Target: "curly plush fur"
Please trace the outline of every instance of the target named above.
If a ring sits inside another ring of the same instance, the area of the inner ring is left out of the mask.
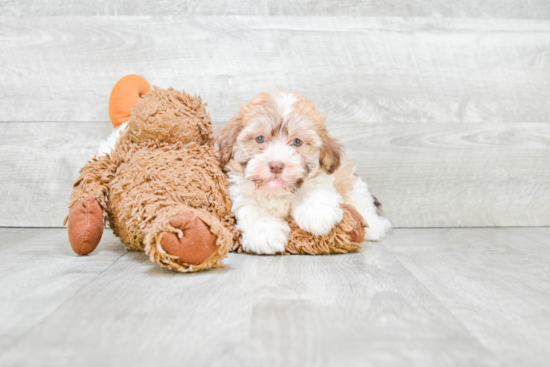
[[[129,249],[145,251],[151,260],[161,266],[182,272],[193,272],[221,266],[222,260],[230,250],[242,252],[240,234],[235,228],[235,218],[231,211],[231,203],[228,190],[229,182],[219,163],[217,150],[214,146],[211,120],[200,97],[192,97],[184,92],[154,88],[133,108],[130,120],[112,151],[89,162],[83,167],[73,189],[69,206],[71,208],[82,199],[92,196],[97,202],[103,214],[104,222],[108,222],[113,231]],[[216,236],[216,249],[203,263],[191,265],[168,253],[162,247],[162,236],[167,233],[183,234],[181,229],[173,227],[169,220],[181,212],[193,212]],[[292,232],[286,253],[299,254],[323,254],[349,252],[360,248],[360,244],[351,241],[349,233],[355,229],[356,222],[346,210],[344,218],[328,235],[316,237],[300,229],[289,219]]]
[[[323,255],[336,254],[340,254],[357,251],[362,247],[361,242],[354,242],[349,233],[357,233],[357,227],[364,228],[368,228],[367,223],[361,219],[359,224],[352,215],[350,208],[346,205],[341,205],[344,215],[342,221],[337,224],[328,234],[320,236],[315,236],[303,230],[297,225],[292,217],[287,221],[291,230],[289,235],[288,244],[286,245],[284,254]],[[240,242],[236,242],[231,250],[241,253],[245,253]],[[364,232],[358,236],[364,238]]]
[[[184,272],[202,270],[220,266],[238,234],[234,226],[235,222],[228,193],[229,182],[220,167],[216,150],[212,143],[212,124],[200,98],[170,89],[166,90],[156,88],[140,101],[132,111],[131,119],[112,152],[90,162],[82,169],[71,196],[69,207],[90,194],[96,199],[113,231],[131,250],[144,250],[153,262],[165,267]],[[180,229],[171,226],[168,220],[181,211],[192,211],[204,222],[217,237],[215,251],[207,260],[198,265],[187,264],[162,250],[161,239],[164,233],[181,233]]]

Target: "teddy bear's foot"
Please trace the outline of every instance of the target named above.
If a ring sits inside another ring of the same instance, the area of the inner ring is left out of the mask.
[[[153,222],[150,223],[146,229],[145,244],[144,250],[152,262],[156,263],[163,267],[182,272],[196,272],[218,267],[222,267],[221,262],[226,257],[233,240],[233,235],[218,219],[206,211],[189,207],[185,205],[177,205],[163,209],[159,212]]]
[[[197,265],[203,262],[213,254],[216,248],[216,244],[217,236],[211,232],[208,226],[192,212],[187,211],[178,213],[169,220],[170,225],[175,228],[181,230],[182,234],[168,233],[163,234],[161,240],[162,247],[168,254],[176,256],[182,261],[189,264]]]
[[[97,246],[101,239],[104,225],[103,220],[103,213],[101,207],[93,196],[89,195],[75,203],[70,210],[68,218],[68,231],[69,241],[74,252],[80,255],[86,255],[93,251]]]

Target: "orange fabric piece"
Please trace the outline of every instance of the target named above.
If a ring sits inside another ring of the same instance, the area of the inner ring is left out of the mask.
[[[141,97],[151,91],[151,87],[147,80],[140,76],[136,75],[127,75],[119,80],[115,85],[112,90],[109,101],[109,116],[115,129],[125,122],[129,121],[132,109],[141,99]]]
[[[169,220],[170,225],[181,230],[182,234],[181,239],[177,234],[168,232],[163,234],[161,240],[162,248],[170,255],[178,256],[179,260],[192,265],[199,265],[208,259],[216,251],[216,246],[217,236],[211,232],[209,227],[192,212],[180,212]]]
[[[346,208],[349,212],[355,221],[356,223],[354,229],[346,232],[351,236],[351,241],[356,243],[360,243],[364,240],[366,231],[365,230],[365,229],[362,225],[363,219],[361,215],[351,206],[346,206]]]
[[[230,183],[220,164],[217,150],[213,145],[213,128],[210,117],[201,98],[171,89],[155,88],[142,97],[144,79],[135,75],[123,78],[114,87],[111,98],[112,106],[121,107],[116,101],[118,97],[128,97],[132,92],[138,103],[128,103],[126,110],[128,116],[117,121],[122,122],[129,118],[128,125],[112,152],[90,161],[82,168],[71,195],[68,220],[69,241],[75,252],[82,255],[89,253],[95,249],[101,238],[104,220],[129,249],[145,251],[151,261],[163,267],[182,272],[195,272],[220,267],[229,250],[243,252],[239,232],[236,228],[229,192]],[[315,236],[299,228],[291,217],[288,221],[291,231],[285,253],[313,255],[350,252],[360,249],[367,224],[357,212],[343,206],[344,218],[327,235]]]
[[[102,236],[104,224],[103,223],[103,215],[102,210],[98,203],[92,195],[89,195],[80,200],[71,207],[68,219],[68,229],[69,241],[75,253],[82,255],[88,254],[94,250],[99,243]]]

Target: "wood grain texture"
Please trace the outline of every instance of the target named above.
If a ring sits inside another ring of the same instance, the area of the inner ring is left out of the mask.
[[[342,142],[350,159],[357,165],[357,173],[367,181],[373,194],[379,198],[387,215],[396,227],[515,226],[537,226],[550,225],[550,199],[547,194],[550,189],[550,125],[546,123],[472,124],[449,123],[435,124],[426,123],[410,124],[399,123],[373,124],[356,123],[342,124],[329,123],[329,131]],[[79,170],[94,154],[100,140],[108,135],[111,129],[109,123],[76,123],[1,123],[0,152],[0,189],[4,194],[4,205],[0,206],[0,226],[59,227],[68,212],[68,199]]]
[[[80,257],[73,253],[67,238],[66,229],[22,229],[0,228],[0,321],[0,355],[43,322],[68,300],[127,252],[110,231],[106,231],[101,241],[102,245],[101,249],[90,256]]]
[[[543,0],[491,0],[487,1],[465,0],[458,2],[451,2],[444,0],[427,0],[415,1],[393,0],[303,0],[299,1],[287,0],[209,0],[195,1],[189,0],[177,1],[155,0],[97,0],[84,2],[77,0],[60,0],[53,2],[49,0],[30,1],[2,0],[0,4],[0,14],[7,16],[115,16],[130,15],[134,16],[163,15],[227,15],[294,16],[298,15],[311,16],[340,16],[344,15],[361,16],[431,17],[472,18],[515,18],[550,19],[550,4]]]
[[[546,123],[486,124],[405,124],[401,123],[385,124],[355,124],[330,124],[332,133],[347,147],[348,155],[357,167],[357,173],[366,180],[373,194],[380,200],[387,215],[398,227],[541,226],[550,225],[550,125]]]
[[[353,254],[341,256],[325,256],[317,258],[293,256],[287,259],[271,258],[261,258],[258,268],[258,277],[271,280],[260,290],[263,297],[256,303],[252,314],[250,341],[239,350],[254,350],[250,365],[299,366],[430,366],[445,365],[452,361],[453,365],[466,366],[476,359],[480,365],[489,365],[492,358],[478,341],[474,339],[443,305],[434,301],[435,296],[427,290],[398,263],[392,254],[378,244],[367,243],[362,254]]]
[[[179,274],[158,268],[139,252],[130,252],[120,258],[121,244],[116,245],[109,236],[99,244],[97,256],[73,257],[65,253],[70,247],[63,229],[21,229],[18,235],[9,239],[10,249],[0,248],[0,269],[15,259],[26,265],[9,268],[9,283],[1,278],[0,297],[5,301],[7,293],[19,295],[9,299],[9,309],[0,302],[0,318],[13,320],[14,327],[3,334],[10,343],[0,356],[1,366],[96,366],[100,365],[167,366],[193,365],[224,366],[472,366],[544,366],[550,356],[546,344],[550,322],[545,306],[550,300],[547,261],[550,257],[550,228],[515,228],[511,229],[413,229],[395,230],[381,243],[367,243],[360,253],[328,256],[257,256],[232,254],[225,260],[226,268],[197,274]],[[39,321],[16,323],[43,302],[46,294],[50,304],[58,302],[58,307]],[[89,275],[89,280],[75,292],[60,292],[62,282],[74,282],[74,273]],[[108,255],[117,261],[105,270],[97,259]]]
[[[243,342],[247,337],[257,279],[255,275],[257,258],[249,256],[231,256],[226,268],[195,274],[182,274],[163,269],[150,262],[142,252],[130,252],[104,273],[102,279],[90,284],[87,290],[78,294],[68,303],[34,330],[30,343],[22,342],[0,357],[0,365],[4,366],[39,362],[42,366],[117,365],[210,365],[223,359],[233,347]],[[54,336],[46,325],[53,322],[59,326]],[[20,352],[24,349],[32,346],[33,350],[26,358]]]
[[[481,345],[492,354],[501,356],[505,365],[514,366],[522,365],[545,366],[550,358],[548,343],[550,339],[550,319],[547,306],[550,299],[550,271],[548,265],[550,254],[549,228],[512,229],[499,229],[489,228],[484,230],[452,229],[434,229],[426,231],[408,230],[399,231],[399,237],[391,237],[381,244],[394,254],[405,267],[440,301]]]
[[[308,97],[334,122],[546,122],[550,120],[550,91],[548,87],[550,42],[550,23],[536,20],[502,19],[379,18],[354,16],[342,17],[285,17],[234,16],[192,17],[108,17],[0,17],[0,63],[3,67],[1,72],[0,107],[2,121],[104,121],[108,119],[106,106],[111,88],[120,77],[130,73],[142,74],[153,84],[165,87],[171,86],[201,95],[209,104],[214,121],[225,122],[237,112],[237,105],[248,102],[255,94],[280,87],[298,91]]]
[[[68,203],[73,184],[82,166],[94,155],[101,140],[107,136],[113,128],[107,123],[1,123],[0,146],[0,187],[4,194],[0,211],[0,226],[51,227],[59,227],[68,213]]]

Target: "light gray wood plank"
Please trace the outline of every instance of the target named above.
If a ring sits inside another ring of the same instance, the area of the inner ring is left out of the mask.
[[[232,348],[242,343],[247,337],[256,280],[255,276],[257,257],[232,255],[226,260],[227,268],[195,274],[182,274],[163,269],[151,263],[142,252],[130,252],[103,274],[103,278],[89,284],[87,291],[79,293],[74,300],[67,303],[25,338],[28,342],[22,340],[0,359],[0,364],[4,366],[39,362],[42,366],[121,365],[149,366],[154,365],[210,365],[223,359]],[[32,345],[34,350],[30,353],[22,351]],[[56,324],[57,331],[50,330],[51,324]]]
[[[74,254],[68,242],[66,229],[21,229],[9,232],[2,229],[0,251],[0,326],[0,355],[10,348],[28,333],[37,327],[66,302],[81,291],[84,287],[126,253],[126,248],[113,236],[110,230],[105,231],[99,250],[88,256],[80,257]]]
[[[480,366],[491,365],[495,360],[444,306],[433,301],[434,296],[428,291],[397,262],[393,255],[377,244],[367,243],[362,253],[342,256],[327,256],[315,258],[292,255],[289,259],[261,259],[258,268],[258,275],[271,281],[261,290],[262,297],[253,310],[249,343],[242,346],[241,350],[256,350],[251,359],[251,365],[300,366],[439,366],[443,365],[466,366],[475,361]]]
[[[480,343],[494,355],[500,355],[505,365],[514,366],[520,365],[545,366],[550,358],[548,343],[550,339],[550,319],[547,306],[550,301],[550,271],[547,263],[550,258],[550,228],[510,228],[500,229],[489,228],[485,229],[435,229],[423,231],[413,230],[402,230],[381,244],[395,255],[399,260],[437,299],[441,301]]]
[[[238,104],[247,103],[255,94],[280,87],[298,91],[310,98],[331,121],[386,122],[546,122],[550,120],[549,63],[545,61],[550,49],[550,23],[538,20],[344,17],[269,17],[249,16],[179,17],[0,17],[1,36],[0,53],[1,74],[0,105],[1,121],[104,121],[108,119],[106,106],[111,88],[120,77],[130,73],[142,74],[153,84],[165,87],[171,86],[201,95],[209,104],[214,121],[226,121],[237,112]]]
[[[180,274],[158,268],[140,252],[130,252],[98,276],[83,289],[17,342],[0,357],[1,366],[29,365],[60,366],[129,365],[138,366],[153,365],[266,366],[375,366],[407,365],[412,366],[486,366],[503,365],[501,355],[491,353],[437,299],[437,295],[417,281],[383,245],[370,243],[359,253],[336,256],[259,256],[232,254],[226,260],[226,268],[197,274]],[[411,236],[411,231],[396,230],[394,242],[405,241]],[[420,237],[431,230],[416,230]],[[86,268],[87,258],[83,258],[82,269]],[[28,298],[36,297],[31,291]],[[33,261],[43,261],[35,256]]]
[[[230,0],[174,1],[156,0],[152,1],[138,0],[98,0],[85,2],[77,0],[60,0],[53,2],[49,0],[29,1],[1,0],[0,5],[0,13],[4,16],[74,16],[171,15],[288,15],[293,16],[297,15],[310,16],[315,15],[338,16],[347,15],[358,16],[433,17],[512,18],[523,18],[546,19],[550,18],[550,6],[545,0],[497,0],[481,1],[470,0],[455,2],[440,0],[405,1],[401,0],[369,0],[365,1],[353,0],[304,0],[300,1],[284,0]]]
[[[3,203],[0,207],[0,226],[48,227],[61,227],[68,210],[68,203],[73,184],[81,167],[93,157],[102,138],[106,138],[112,129],[108,123],[1,123],[0,140],[0,186],[4,194]]]
[[[329,130],[347,147],[347,154],[357,166],[357,173],[367,181],[373,194],[379,198],[387,215],[396,227],[511,226],[533,226],[550,225],[550,200],[546,194],[550,188],[550,125],[546,123],[472,124],[449,123],[435,124],[405,124],[401,123],[371,124],[353,123],[343,124],[329,123]],[[78,176],[79,169],[92,157],[101,138],[106,137],[110,131],[109,123],[13,123],[1,124],[0,149],[0,189],[4,194],[4,205],[0,206],[0,226],[60,226],[68,211],[67,206],[73,182]]]
[[[0,228],[0,239],[11,236],[14,232],[18,232],[22,230],[23,230],[23,228],[13,227],[9,228]]]
[[[486,124],[367,124],[355,123],[351,124],[331,124],[330,129],[347,149],[348,155],[357,167],[357,173],[366,180],[372,193],[380,200],[387,215],[397,227],[463,227],[496,226],[542,226],[550,224],[550,198],[547,194],[550,190],[550,125],[544,123]]]

